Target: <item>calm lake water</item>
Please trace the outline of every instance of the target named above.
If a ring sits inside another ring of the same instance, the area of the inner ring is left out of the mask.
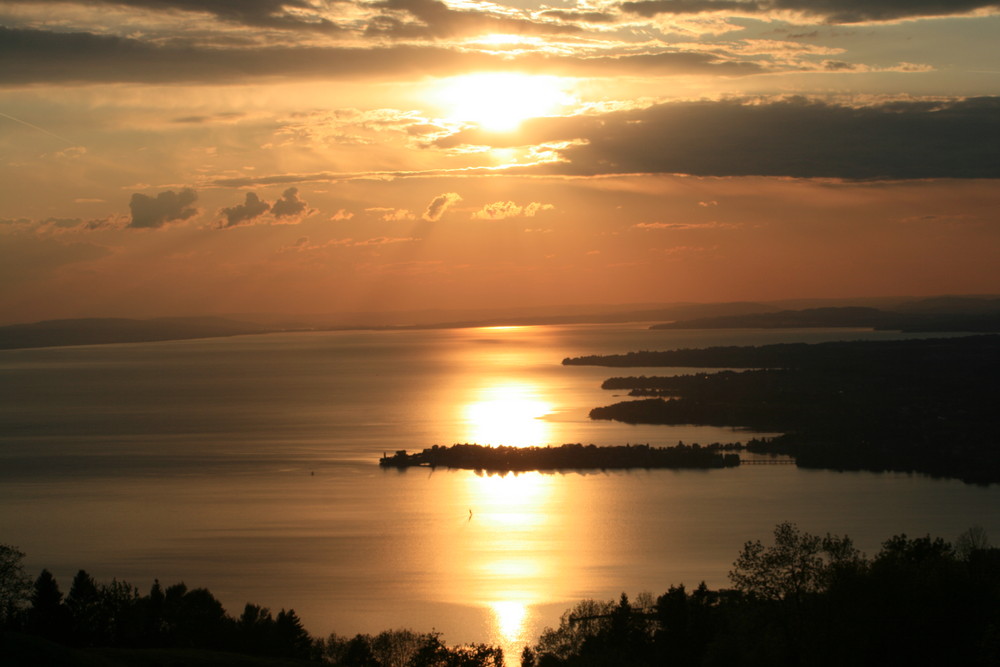
[[[1000,542],[1000,486],[978,487],[920,476],[799,470],[793,466],[754,466],[714,471],[650,471],[482,476],[469,471],[381,471],[376,462],[383,452],[457,443],[506,444],[734,442],[750,436],[742,431],[700,427],[633,426],[588,420],[589,409],[623,399],[599,386],[610,375],[688,373],[693,369],[617,369],[561,366],[564,356],[718,345],[903,337],[895,333],[837,330],[650,331],[643,325],[578,325],[425,331],[302,333],[159,343],[0,351],[0,541],[25,550],[30,573],[50,568],[66,593],[74,573],[83,567],[100,581],[123,578],[146,592],[154,579],[210,589],[234,616],[250,601],[273,609],[294,608],[313,635],[371,633],[390,628],[442,631],[448,644],[476,641],[502,644],[515,664],[521,647],[581,598],[616,599],[622,591],[662,593],[672,584],[725,586],[727,572],[745,540],[768,539],[775,524],[790,519],[809,532],[847,534],[870,556],[894,533],[951,538],[978,524]]]

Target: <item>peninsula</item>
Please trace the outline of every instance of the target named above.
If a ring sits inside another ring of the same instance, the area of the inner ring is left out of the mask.
[[[622,377],[606,380],[604,388],[630,390],[631,395],[645,397],[591,410],[591,418],[650,424],[692,424],[735,427],[784,433],[749,449],[794,456],[799,466],[847,470],[918,472],[977,483],[1000,483],[1000,456],[996,436],[1000,421],[996,407],[1000,392],[1000,335],[975,336],[910,340],[841,342],[696,349],[565,359],[567,365],[643,366],[720,368],[720,372],[662,377]]]

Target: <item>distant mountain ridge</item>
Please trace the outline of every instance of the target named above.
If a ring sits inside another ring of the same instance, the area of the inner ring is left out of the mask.
[[[665,322],[651,327],[657,329],[674,329],[851,327],[936,332],[957,331],[980,332],[1000,332],[1000,297],[883,298],[877,299],[823,299],[764,303],[750,302],[641,304],[537,307],[451,311],[426,311],[313,315],[239,314],[225,317],[95,318],[60,319],[0,326],[0,349],[7,349],[162,341],[282,332],[375,329],[414,329],[641,322]],[[795,310],[787,307],[802,303],[823,304]]]
[[[0,326],[0,349],[28,348],[160,341],[220,337],[288,331],[312,331],[358,329],[404,329],[461,328],[491,326],[518,326],[589,323],[646,322],[721,314],[746,314],[776,310],[770,306],[747,302],[704,304],[679,304],[630,310],[620,307],[601,312],[597,306],[591,313],[576,307],[566,313],[542,314],[533,308],[523,313],[450,321],[422,322],[411,324],[389,324],[384,321],[365,323],[325,316],[280,317],[264,315],[247,315],[237,319],[222,317],[178,317],[143,319],[119,318],[86,318],[49,320],[26,324]],[[438,315],[444,317],[448,312],[442,311]],[[260,323],[249,318],[260,318]],[[406,314],[396,314],[399,319]]]
[[[983,333],[1000,331],[1000,298],[939,297],[901,304],[892,310],[857,306],[837,306],[696,318],[654,325],[651,329],[714,329],[737,328],[825,328],[834,327],[867,328],[913,332],[929,332],[962,331]]]
[[[144,320],[124,318],[90,318],[50,320],[27,324],[17,324],[0,327],[0,349],[143,342],[207,338],[270,332],[275,330],[258,324],[215,317],[180,317],[176,318],[159,318]]]

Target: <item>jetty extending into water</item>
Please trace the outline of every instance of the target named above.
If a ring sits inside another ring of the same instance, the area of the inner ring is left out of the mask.
[[[539,447],[487,446],[475,444],[457,444],[449,447],[437,445],[412,454],[401,450],[392,455],[384,455],[380,460],[380,467],[406,468],[417,466],[482,470],[488,472],[512,472],[566,470],[600,470],[646,468],[703,469],[733,467],[740,465],[740,456],[738,452],[744,445],[736,444],[688,445],[681,444],[671,447],[652,447],[647,444],[615,446],[603,446],[575,444]]]

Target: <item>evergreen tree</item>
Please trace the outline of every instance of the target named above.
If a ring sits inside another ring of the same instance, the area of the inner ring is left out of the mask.
[[[150,590],[149,595],[142,599],[142,619],[143,623],[142,636],[142,643],[147,646],[161,646],[164,640],[164,631],[163,612],[165,596],[157,578]]]
[[[69,611],[62,603],[63,597],[56,581],[49,570],[44,569],[35,581],[31,598],[31,606],[28,612],[28,631],[54,641],[65,641],[68,635],[69,627]]]
[[[276,616],[273,627],[273,644],[275,648],[275,654],[280,656],[304,659],[311,658],[313,645],[311,638],[302,625],[301,621],[293,610],[286,611],[282,609]]]
[[[81,646],[90,646],[102,644],[106,641],[106,630],[101,626],[100,611],[100,594],[97,584],[87,572],[81,569],[73,579],[70,590],[66,597],[65,603],[70,613],[70,640],[73,644]]]
[[[269,609],[247,603],[242,614],[236,622],[237,646],[240,651],[251,654],[261,654],[269,651],[275,623]]]
[[[105,633],[104,639],[107,644],[113,646],[137,646],[141,644],[144,622],[141,615],[140,594],[134,586],[126,582],[113,579],[111,583],[100,586],[99,619]]]

